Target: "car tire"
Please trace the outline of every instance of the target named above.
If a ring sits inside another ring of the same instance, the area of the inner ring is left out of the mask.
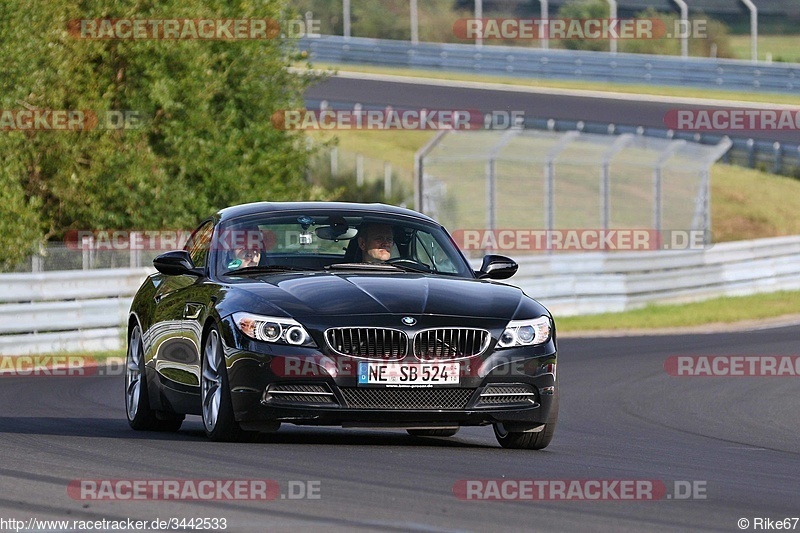
[[[141,329],[137,324],[132,330],[129,339],[126,360],[125,394],[126,406],[126,412],[129,424],[134,430],[147,431],[162,431],[173,432],[179,430],[185,417],[155,411],[150,408]]]
[[[449,429],[410,429],[406,430],[409,435],[417,437],[451,437],[457,434],[459,428],[452,429],[448,428]]]
[[[498,442],[503,448],[516,449],[527,449],[538,450],[546,448],[551,442],[557,422],[559,406],[559,396],[558,387],[556,387],[556,392],[547,421],[541,431],[535,432],[513,432],[507,431],[501,423],[494,424],[494,430],[495,436]]]
[[[205,338],[203,352],[201,378],[201,406],[203,423],[206,435],[211,441],[226,442],[252,442],[257,438],[258,432],[244,431],[235,419],[231,398],[230,388],[223,354],[221,337],[216,326],[212,326]]]

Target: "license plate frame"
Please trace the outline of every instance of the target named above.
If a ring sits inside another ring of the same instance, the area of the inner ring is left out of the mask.
[[[358,365],[358,386],[363,387],[452,387],[460,385],[460,364],[456,362],[418,363],[384,362],[361,361]]]

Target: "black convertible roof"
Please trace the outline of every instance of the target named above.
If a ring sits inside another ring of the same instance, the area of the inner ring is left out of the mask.
[[[216,216],[223,220],[260,213],[294,212],[313,211],[317,212],[324,211],[330,211],[335,212],[348,211],[366,214],[378,214],[397,215],[409,217],[419,220],[438,224],[436,221],[425,215],[409,209],[384,204],[372,203],[371,204],[342,202],[257,202],[228,207],[219,211]]]

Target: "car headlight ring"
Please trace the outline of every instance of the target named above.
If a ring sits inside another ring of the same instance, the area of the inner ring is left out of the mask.
[[[539,345],[548,342],[551,336],[552,326],[550,318],[546,316],[542,316],[534,319],[522,320],[512,320],[508,324],[498,340],[497,347],[502,348]]]
[[[316,347],[315,343],[304,327],[296,321],[290,318],[257,315],[245,312],[237,312],[232,315],[234,322],[239,330],[248,337],[257,340],[275,344],[286,344],[294,346],[303,346]]]

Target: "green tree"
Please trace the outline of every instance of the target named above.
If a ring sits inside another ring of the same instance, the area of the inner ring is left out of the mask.
[[[288,0],[237,2],[222,0],[122,0],[111,3],[101,0],[5,0],[0,6],[0,110],[90,110],[102,118],[110,110],[130,110],[143,120],[138,128],[115,130],[98,128],[87,131],[0,131],[0,151],[4,160],[0,173],[4,204],[0,210],[0,225],[14,236],[0,239],[0,264],[14,260],[15,246],[35,235],[56,239],[71,229],[191,227],[200,218],[221,207],[245,201],[303,199],[320,195],[304,178],[308,155],[302,133],[278,130],[269,119],[275,111],[302,107],[301,94],[313,77],[286,68],[301,58],[291,41],[279,39],[220,41],[190,40],[84,40],[68,32],[69,22],[76,19],[120,18],[129,19],[280,19],[291,14]]]
[[[383,174],[377,175],[366,173],[364,183],[359,187],[355,168],[345,168],[336,176],[331,175],[330,160],[324,156],[313,163],[312,167],[313,171],[313,183],[325,192],[325,200],[330,201],[369,203],[382,203],[392,205],[411,204],[413,200],[413,191],[408,190],[396,173],[392,173],[392,190],[389,198],[385,195]]]
[[[0,175],[0,270],[7,270],[13,268],[32,253],[37,245],[41,240],[39,229],[40,223],[36,201],[31,199],[27,199],[23,190],[17,182],[7,178],[11,172],[5,168],[14,161],[5,160]]]
[[[610,9],[607,1],[603,0],[581,0],[576,2],[570,2],[563,5],[557,12],[557,17],[563,19],[606,19],[610,17]],[[574,50],[609,51],[609,39],[564,39],[559,42],[563,48]]]
[[[353,36],[405,40],[410,39],[410,15],[409,0],[351,0],[351,30]],[[472,16],[472,8],[459,8],[454,3],[443,0],[418,0],[420,40],[430,42],[462,42],[454,33],[453,28],[454,22],[458,19]],[[295,0],[292,5],[302,13],[310,12],[315,20],[320,20],[321,33],[339,35],[343,35],[343,0]]]

